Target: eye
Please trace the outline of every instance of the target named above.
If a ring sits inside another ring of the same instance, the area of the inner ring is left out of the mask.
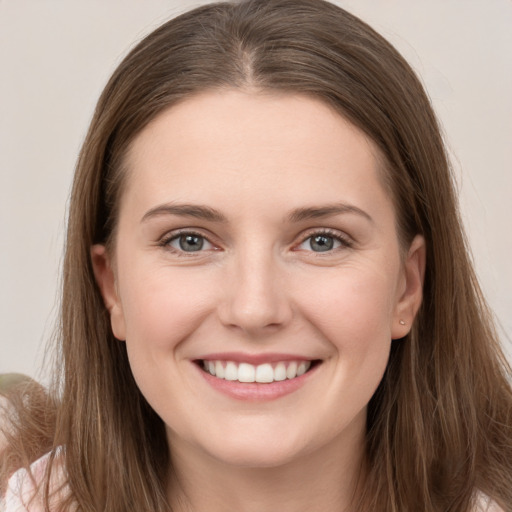
[[[296,249],[320,253],[321,252],[327,252],[335,250],[341,247],[349,247],[350,243],[345,238],[340,235],[336,235],[329,233],[316,233],[303,240],[303,242]]]
[[[213,244],[208,241],[205,237],[195,233],[180,233],[180,234],[169,239],[165,243],[166,246],[170,247],[179,252],[199,252],[205,250],[210,250],[214,248]]]

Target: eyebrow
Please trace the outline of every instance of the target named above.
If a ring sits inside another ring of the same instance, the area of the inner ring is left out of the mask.
[[[196,218],[213,222],[223,223],[227,222],[227,218],[221,213],[219,211],[209,207],[201,205],[174,203],[167,203],[155,207],[146,212],[142,218],[142,222],[145,222],[155,217],[166,215],[176,215]]]
[[[342,203],[328,205],[307,207],[295,209],[289,214],[288,219],[289,222],[294,223],[314,219],[349,213],[361,216],[372,223],[374,223],[373,218],[365,211],[353,205]]]
[[[155,207],[147,211],[142,218],[141,222],[145,222],[155,217],[169,215],[173,215],[196,218],[213,222],[222,223],[227,223],[228,221],[225,215],[213,208],[207,206],[183,203],[167,203]],[[359,215],[373,223],[375,222],[368,213],[361,209],[353,205],[342,203],[328,205],[316,206],[298,208],[291,211],[287,217],[287,221],[291,223],[296,223],[308,220],[349,213]]]

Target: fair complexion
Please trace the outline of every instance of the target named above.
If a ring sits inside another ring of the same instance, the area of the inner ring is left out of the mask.
[[[92,248],[93,263],[116,338],[125,341],[133,374],[145,398],[165,422],[175,475],[168,489],[175,510],[251,512],[321,510],[348,510],[362,464],[367,404],[384,374],[392,341],[406,336],[420,304],[425,257],[423,238],[416,237],[409,248],[399,247],[393,204],[382,178],[377,150],[364,134],[320,101],[300,95],[277,95],[251,91],[212,91],[191,98],[163,112],[137,136],[126,157],[127,173],[114,249],[110,255],[101,244]],[[273,382],[238,382],[256,378]]]

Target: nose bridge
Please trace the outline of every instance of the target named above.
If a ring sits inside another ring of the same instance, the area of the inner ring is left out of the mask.
[[[254,239],[235,252],[229,271],[229,277],[226,281],[226,300],[222,307],[222,320],[224,324],[239,328],[247,332],[255,333],[276,329],[285,325],[291,317],[291,306],[285,290],[283,272],[278,257],[271,247],[266,246]]]

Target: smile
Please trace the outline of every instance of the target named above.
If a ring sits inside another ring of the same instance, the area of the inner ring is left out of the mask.
[[[203,369],[211,375],[227,381],[237,381],[243,383],[271,383],[294,379],[303,375],[311,368],[312,361],[291,361],[271,363],[267,363],[256,365],[244,362],[240,362],[215,360],[203,360],[199,362]]]

